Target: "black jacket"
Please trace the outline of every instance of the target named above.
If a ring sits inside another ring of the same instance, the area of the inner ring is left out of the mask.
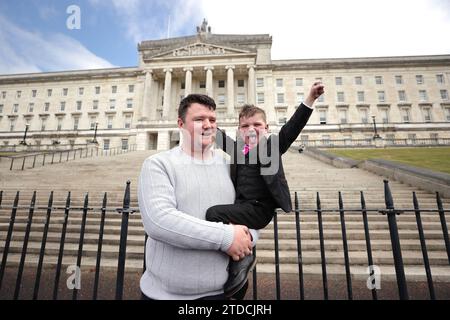
[[[272,135],[267,138],[262,138],[257,147],[262,150],[260,154],[267,154],[268,159],[272,159],[272,155],[273,151],[277,152],[274,156],[278,162],[278,171],[267,174],[263,173],[263,169],[271,169],[272,161],[266,162],[264,158],[262,162],[258,155],[258,161],[261,165],[261,172],[264,180],[273,198],[281,209],[282,208],[286,213],[292,211],[292,205],[289,188],[283,169],[281,156],[288,150],[290,146],[296,139],[308,121],[313,111],[302,103],[286,124],[282,126],[277,136]],[[236,187],[236,179],[237,165],[243,165],[242,161],[238,162],[238,157],[242,157],[242,152],[243,142],[238,140],[237,142],[226,135],[224,131],[217,129],[216,142],[218,147],[222,149],[231,156],[230,172],[231,178]]]

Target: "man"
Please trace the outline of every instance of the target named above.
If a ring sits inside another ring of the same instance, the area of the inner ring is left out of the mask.
[[[155,299],[224,299],[223,288],[228,276],[227,268],[229,255],[236,261],[251,254],[252,242],[257,240],[257,234],[253,229],[250,236],[248,228],[240,225],[229,225],[205,220],[206,210],[213,205],[234,203],[235,193],[229,174],[229,168],[223,157],[213,151],[216,132],[215,101],[207,96],[194,94],[188,96],[181,101],[178,112],[178,125],[182,133],[182,144],[168,151],[156,154],[146,159],[142,167],[138,187],[138,199],[144,228],[149,237],[146,246],[146,269],[140,281],[140,287],[144,297]]]

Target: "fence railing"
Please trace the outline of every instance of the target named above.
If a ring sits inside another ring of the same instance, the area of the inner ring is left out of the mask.
[[[113,209],[107,206],[107,196],[105,192],[101,207],[90,207],[88,195],[84,196],[84,203],[82,207],[71,206],[71,192],[68,193],[64,206],[55,206],[55,199],[51,191],[47,206],[41,207],[36,206],[36,190],[29,206],[19,206],[19,192],[17,192],[12,206],[2,206],[3,191],[0,191],[0,210],[11,210],[7,231],[2,252],[0,271],[0,289],[1,291],[15,226],[17,210],[28,210],[20,259],[17,268],[17,275],[14,289],[7,292],[13,292],[12,299],[19,299],[21,290],[24,286],[33,287],[33,299],[38,299],[41,283],[41,276],[46,257],[46,248],[50,223],[52,219],[58,219],[62,225],[59,238],[58,255],[53,282],[46,284],[53,287],[52,299],[58,299],[58,287],[60,280],[64,254],[69,215],[81,212],[81,223],[79,227],[79,236],[76,265],[79,269],[82,264],[87,218],[100,213],[100,222],[98,230],[94,285],[92,295],[93,300],[98,299],[98,291],[102,270],[102,247],[108,215],[113,212],[121,214],[120,230],[115,233],[120,234],[115,287],[115,299],[122,300],[126,268],[128,226],[130,215],[139,210],[130,207],[130,182],[128,181],[125,190],[122,207]],[[368,213],[384,215],[387,221],[395,270],[396,281],[400,300],[405,300],[409,298],[407,281],[405,275],[405,265],[400,244],[399,229],[397,225],[397,215],[415,214],[417,227],[430,299],[436,299],[433,280],[427,248],[425,233],[422,223],[421,213],[437,213],[439,217],[448,262],[450,266],[450,244],[445,214],[450,210],[444,210],[440,194],[436,193],[437,209],[421,209],[416,194],[412,193],[413,208],[399,209],[395,207],[393,197],[387,180],[384,180],[384,188],[385,208],[367,208],[364,193],[360,191],[360,207],[356,209],[345,208],[341,192],[339,191],[338,207],[333,209],[322,209],[320,194],[316,193],[316,208],[302,208],[296,191],[295,196],[295,226],[299,296],[301,300],[305,299],[304,266],[302,244],[302,214],[314,212],[317,216],[323,292],[323,299],[329,299],[329,294],[327,254],[325,247],[323,216],[335,213],[339,214],[344,257],[347,299],[353,299],[352,277],[345,217],[347,213],[360,214],[363,220],[367,259],[367,266],[374,266]],[[33,217],[35,210],[42,210],[46,211],[34,283],[23,283],[22,280],[27,254]],[[275,292],[277,300],[281,299],[279,232],[278,217],[275,213],[273,220],[273,231],[275,270]],[[253,271],[253,299],[258,299],[258,264]],[[72,300],[78,299],[78,289],[73,287]],[[371,291],[373,300],[378,299],[376,286]],[[143,244],[148,237],[142,232]],[[145,270],[145,260],[142,256],[143,269]],[[53,217],[58,213],[63,213],[63,216]],[[256,246],[252,253],[257,256]],[[372,275],[370,270],[367,277]]]
[[[72,160],[91,157],[108,156],[113,156],[133,151],[136,151],[136,144],[128,145],[126,149],[120,147],[116,147],[105,150],[97,147],[92,147],[67,150],[55,151],[32,154],[24,155],[3,157],[10,159],[10,170],[14,169],[19,170],[31,169],[37,166],[43,166],[56,163],[67,162]]]
[[[382,146],[389,147],[397,147],[420,146],[450,146],[450,138],[424,138],[416,139],[412,138],[398,139],[393,139],[383,138],[373,139],[369,138],[367,139],[332,139],[310,140],[301,140],[300,144],[306,147],[333,148],[347,148],[356,147],[360,148],[369,147],[378,147]]]

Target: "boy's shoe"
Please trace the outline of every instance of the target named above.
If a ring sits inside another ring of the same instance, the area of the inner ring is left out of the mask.
[[[249,255],[239,261],[235,261],[230,259],[229,268],[229,276],[227,281],[224,286],[224,293],[226,297],[231,297],[241,289],[247,282],[249,274],[253,269],[256,264],[256,259],[253,255]]]

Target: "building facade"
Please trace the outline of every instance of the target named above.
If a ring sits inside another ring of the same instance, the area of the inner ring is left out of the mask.
[[[18,145],[26,132],[28,145],[52,146],[59,145],[71,146],[91,143],[97,126],[96,138],[101,148],[120,147],[126,148],[129,144],[136,144],[138,150],[156,149],[165,150],[178,144],[180,137],[177,125],[177,110],[180,100],[189,93],[206,93],[216,100],[218,125],[233,136],[237,128],[239,108],[245,103],[254,103],[266,111],[271,131],[276,132],[305,97],[314,81],[321,80],[325,85],[325,94],[316,102],[315,111],[299,139],[304,142],[314,140],[348,140],[373,139],[375,124],[382,139],[427,139],[450,138],[450,55],[400,57],[284,60],[271,60],[272,37],[266,34],[250,35],[225,35],[213,34],[205,21],[193,36],[141,42],[138,46],[139,63],[137,67],[11,75],[0,75],[0,146]]]

